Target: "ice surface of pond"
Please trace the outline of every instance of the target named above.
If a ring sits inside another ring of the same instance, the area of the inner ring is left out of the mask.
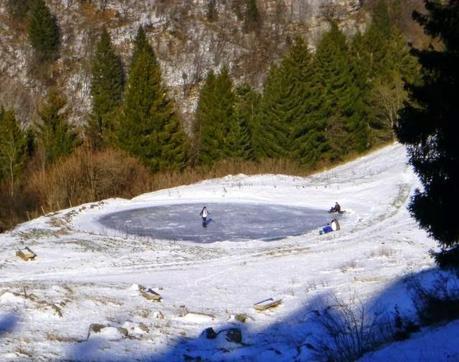
[[[180,204],[160,206],[122,211],[104,216],[99,221],[102,225],[120,231],[124,233],[161,239],[207,243],[223,241],[263,240],[267,241],[281,239],[289,236],[300,235],[320,227],[330,220],[330,215],[324,210],[268,204],[211,203],[205,205],[209,211],[208,224],[204,228],[201,221],[200,212],[204,204]]]

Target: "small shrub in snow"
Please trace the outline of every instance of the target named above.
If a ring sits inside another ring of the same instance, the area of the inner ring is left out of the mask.
[[[394,324],[394,332],[393,336],[395,341],[400,341],[408,339],[412,333],[418,332],[420,329],[419,325],[408,319],[402,317],[397,307],[395,307]]]
[[[430,325],[454,320],[459,318],[459,280],[451,276],[440,275],[430,289],[423,286],[416,280],[411,281],[410,285],[409,285],[412,292],[412,299],[416,309],[420,321],[425,325]]]
[[[393,340],[393,323],[388,319],[386,315],[369,313],[361,303],[345,303],[336,299],[334,304],[329,306],[317,315],[317,321],[323,328],[325,332],[325,336],[318,340],[315,346],[315,353],[318,360],[331,361],[355,361],[364,354],[375,349],[380,345],[389,341]]]

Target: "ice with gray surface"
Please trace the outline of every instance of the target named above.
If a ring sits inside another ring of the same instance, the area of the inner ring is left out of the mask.
[[[143,208],[123,211],[106,215],[98,221],[106,227],[118,230],[124,233],[160,239],[206,243],[226,241],[262,240],[266,241],[282,239],[286,237],[304,234],[330,221],[330,215],[324,210],[300,207],[266,204],[213,203],[206,204],[209,214],[206,227],[202,226],[200,214],[203,204],[181,204]]]

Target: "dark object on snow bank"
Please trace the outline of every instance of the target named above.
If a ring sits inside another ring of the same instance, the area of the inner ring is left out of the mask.
[[[28,247],[25,247],[25,248],[16,252],[16,255],[25,261],[33,260],[35,259],[37,255]]]
[[[217,332],[211,327],[209,327],[204,330],[201,334],[201,336],[205,337],[207,339],[216,339],[219,334],[221,333],[225,333],[225,339],[230,342],[242,344],[242,331],[238,328],[232,328],[224,329],[218,332]]]
[[[242,333],[240,329],[238,328],[231,328],[227,330],[226,331],[226,335],[225,337],[227,341],[235,343],[242,343]]]
[[[217,336],[218,335],[212,327],[209,327],[204,330],[201,335],[208,339],[215,339]]]

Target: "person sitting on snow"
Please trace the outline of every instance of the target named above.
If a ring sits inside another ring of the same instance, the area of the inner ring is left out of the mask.
[[[340,230],[340,224],[339,224],[337,219],[332,219],[332,221],[323,227],[320,231],[320,235],[328,233],[335,231]]]
[[[202,223],[203,227],[206,227],[207,225],[207,220],[208,214],[209,214],[207,209],[206,206],[204,206],[200,213],[200,215],[202,218]]]
[[[334,208],[333,206],[329,211],[329,213],[340,213],[341,211],[341,206],[337,203],[339,202],[335,202]]]

